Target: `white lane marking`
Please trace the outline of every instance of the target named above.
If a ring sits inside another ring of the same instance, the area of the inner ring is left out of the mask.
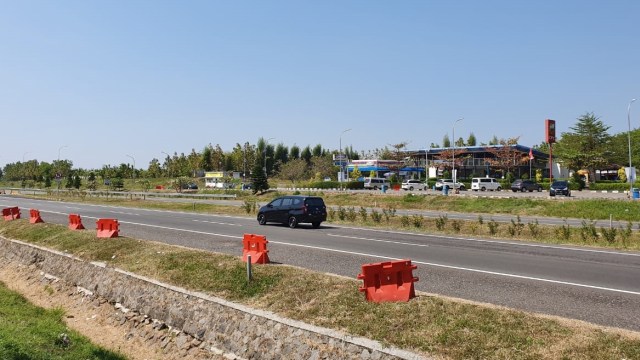
[[[376,239],[361,237],[351,236],[347,236],[335,234],[328,233],[327,236],[333,237],[346,238],[351,239],[368,241],[402,245],[410,246],[423,247],[429,247],[429,245],[427,244],[419,244],[388,240]]]
[[[200,220],[195,220],[195,219],[191,221],[202,223],[206,223],[223,225],[234,226],[243,226],[240,224],[229,223],[221,222],[210,221]]]
[[[548,279],[505,273],[496,272],[462,267],[411,260],[413,264],[418,264],[430,266],[473,272],[506,277],[529,280],[564,285],[580,287],[591,289],[607,291],[635,295],[640,295],[640,292],[619,289],[602,287],[598,286]],[[271,240],[268,242],[275,244],[286,245],[325,251],[378,258],[390,260],[407,260],[399,258],[356,252],[341,250],[320,247],[307,245],[289,243]]]
[[[394,231],[388,230],[360,228],[356,227],[336,226],[341,228],[353,230],[368,231],[377,232],[400,235],[418,236],[418,237],[442,239],[449,239],[462,241],[497,244],[502,245],[507,245],[538,248],[581,252],[628,256],[640,257],[640,253],[622,252],[606,250],[588,249],[584,249],[561,246],[548,245],[544,244],[538,244],[522,243],[494,240],[481,239],[473,238],[457,237],[435,234],[426,234]],[[571,246],[568,243],[567,246]]]
[[[111,211],[107,211],[109,212],[117,214],[129,215],[140,216],[140,214],[125,212]]]
[[[80,210],[83,208],[77,207],[75,207],[65,206],[65,208],[73,210]]]

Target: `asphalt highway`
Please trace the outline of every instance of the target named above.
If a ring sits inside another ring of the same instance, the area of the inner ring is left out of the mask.
[[[268,248],[271,261],[354,278],[360,273],[362,264],[409,258],[418,268],[413,274],[421,279],[416,284],[416,289],[424,292],[503,306],[515,309],[587,321],[592,323],[640,331],[640,253],[473,238],[418,234],[340,226],[324,222],[320,229],[312,229],[310,225],[303,224],[295,230],[275,223],[260,227],[254,217],[223,216],[39,200],[5,196],[0,196],[0,207],[19,206],[25,218],[30,208],[39,209],[45,222],[67,225],[69,213],[81,214],[85,228],[94,229],[97,218],[116,218],[120,223],[120,235],[241,256],[243,233],[266,235],[269,242]]]

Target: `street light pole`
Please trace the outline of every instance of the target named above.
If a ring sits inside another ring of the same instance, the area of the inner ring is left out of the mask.
[[[135,162],[135,158],[132,156],[127,154],[125,155],[133,160],[133,169],[132,178],[135,179],[135,169],[136,167]]]
[[[633,186],[633,182],[635,179],[635,172],[633,173],[631,154],[631,143],[630,130],[631,132],[630,123],[630,112],[631,104],[637,100],[633,99],[629,102],[628,106],[628,110],[627,114],[628,120],[628,138],[629,160],[629,173],[628,178],[630,185],[630,189],[629,196],[632,197],[633,193],[632,194]]]
[[[456,148],[455,141],[455,124],[463,120],[465,118],[460,118],[454,122],[452,129],[453,152],[452,157],[452,167],[453,171],[452,172],[454,192],[455,192],[456,181],[457,175],[456,177],[455,164],[455,146]]]
[[[342,191],[343,189],[343,185],[342,185],[344,174],[343,158],[341,142],[342,135],[347,132],[353,129],[349,128],[341,132],[339,139],[339,151],[340,171],[340,179],[339,177],[340,187]]]
[[[61,179],[60,179],[61,175],[59,172],[60,169],[58,169],[57,173],[56,171],[57,190],[59,194],[60,187]],[[62,149],[67,147],[67,145],[62,145],[64,146],[59,147],[58,152],[57,164],[56,164],[59,168],[60,164],[60,154]],[[59,174],[60,176],[58,176]]]

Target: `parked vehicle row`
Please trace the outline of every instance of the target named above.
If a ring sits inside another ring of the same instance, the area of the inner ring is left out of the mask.
[[[526,191],[533,192],[534,190],[540,192],[542,191],[542,186],[538,184],[532,180],[521,180],[519,179],[514,181],[511,185],[511,189],[514,193],[519,191],[524,192]]]

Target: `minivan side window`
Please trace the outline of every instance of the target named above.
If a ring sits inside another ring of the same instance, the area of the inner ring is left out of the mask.
[[[282,199],[277,199],[273,201],[269,204],[275,207],[280,206],[282,202]]]

